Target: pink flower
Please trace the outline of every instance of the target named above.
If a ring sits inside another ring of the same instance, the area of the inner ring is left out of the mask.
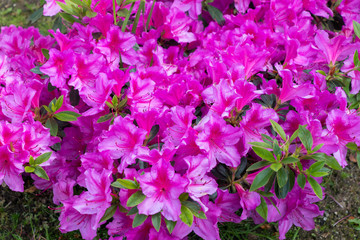
[[[69,76],[73,73],[73,71],[72,67],[74,63],[74,58],[73,51],[71,50],[67,50],[63,52],[61,52],[57,50],[52,48],[49,52],[50,57],[48,61],[42,66],[40,67],[40,71],[45,74],[49,76],[50,76],[50,81],[53,86],[61,88],[65,87],[66,81]]]
[[[241,157],[236,146],[236,144],[239,140],[242,133],[240,130],[226,124],[226,122],[216,114],[209,114],[201,120],[201,122],[197,125],[195,129],[199,132],[198,137],[196,143],[201,149],[205,150],[208,155],[210,162],[210,168],[215,167],[217,159],[220,162],[233,167],[237,167],[240,163],[240,159]]]
[[[117,117],[114,122],[114,124],[110,127],[109,131],[104,134],[103,139],[99,144],[98,148],[100,152],[105,151],[109,151],[110,155],[113,159],[121,158],[121,162],[119,168],[120,173],[129,165],[135,163],[135,159],[137,158],[137,154],[142,145],[146,135],[146,131],[142,129],[136,127],[129,118],[125,118]]]
[[[57,14],[61,9],[57,2],[65,3],[64,0],[46,0],[46,4],[44,6],[44,10],[43,12],[44,16],[53,16]]]
[[[162,160],[155,165],[151,168],[151,172],[146,173],[138,178],[139,183],[143,193],[147,198],[143,202],[138,205],[139,212],[140,214],[151,215],[155,214],[161,211],[162,215],[168,220],[177,221],[181,212],[180,210],[181,206],[180,200],[178,199],[181,193],[185,192],[185,188],[188,183],[186,179],[180,176],[180,174],[175,173],[173,167],[167,162]]]
[[[23,165],[25,162],[28,155],[23,153],[21,157],[19,154],[16,154],[9,149],[10,146],[4,146],[0,146],[0,184],[4,181],[9,187],[10,189],[14,191],[23,192],[24,188],[23,186],[24,184],[21,174],[25,171]]]

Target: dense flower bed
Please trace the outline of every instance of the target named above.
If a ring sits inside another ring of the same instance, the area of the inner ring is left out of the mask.
[[[321,183],[324,176],[347,165],[346,154],[351,151],[358,155],[360,142],[360,62],[357,51],[360,47],[360,6],[357,0],[331,1],[233,0],[146,0],[47,0],[42,13],[47,16],[60,15],[63,20],[57,22],[50,36],[41,36],[36,28],[2,27],[0,37],[0,183],[4,182],[13,191],[24,191],[23,177],[31,175],[36,188],[53,190],[53,200],[60,208],[60,231],[67,232],[79,229],[84,239],[94,239],[100,225],[105,224],[112,239],[184,239],[192,231],[204,239],[220,239],[217,224],[221,222],[238,222],[250,218],[256,222],[279,222],[279,238],[283,239],[293,224],[309,231],[314,228],[314,218],[322,214],[315,203],[323,199],[325,193]]]

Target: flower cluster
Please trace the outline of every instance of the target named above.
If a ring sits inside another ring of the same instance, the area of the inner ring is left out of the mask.
[[[49,36],[41,36],[36,28],[1,27],[0,39],[0,183],[4,182],[14,191],[24,191],[22,176],[31,175],[37,188],[53,190],[53,202],[60,206],[60,231],[65,232],[80,230],[83,239],[93,239],[101,225],[105,224],[111,239],[184,239],[192,231],[204,239],[220,239],[217,223],[222,222],[240,222],[251,217],[256,222],[279,222],[279,239],[285,239],[286,232],[294,225],[309,231],[315,227],[314,218],[322,214],[315,203],[323,199],[322,177],[329,174],[330,168],[339,170],[347,165],[346,156],[348,150],[360,155],[360,62],[357,51],[360,47],[360,7],[355,0],[342,1],[228,0],[115,0],[45,0],[44,16],[61,15]]]

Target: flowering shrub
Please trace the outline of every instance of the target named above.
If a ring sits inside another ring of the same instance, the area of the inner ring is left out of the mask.
[[[112,239],[184,239],[192,231],[204,239],[220,239],[217,224],[221,222],[240,222],[251,217],[256,222],[279,222],[279,239],[285,239],[286,232],[294,225],[309,231],[314,228],[314,218],[322,214],[316,203],[324,198],[325,191],[320,184],[331,169],[340,170],[347,165],[346,156],[348,149],[359,153],[360,139],[360,60],[357,51],[360,47],[360,7],[356,0],[341,1],[227,0],[146,0],[46,0],[43,13],[46,17],[58,14],[63,18],[54,30],[49,30],[51,36],[41,36],[36,28],[2,27],[0,35],[0,183],[4,182],[13,191],[24,191],[23,176],[30,175],[38,189],[52,189],[54,203],[60,205],[60,229],[63,233],[79,229],[84,239],[93,239],[101,225],[105,224]]]

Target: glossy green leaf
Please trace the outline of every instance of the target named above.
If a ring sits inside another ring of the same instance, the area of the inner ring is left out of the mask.
[[[265,161],[259,161],[261,162],[257,162],[250,166],[246,171],[252,171],[262,168],[271,164],[271,162]]]
[[[220,25],[223,25],[225,22],[225,20],[223,16],[223,13],[218,9],[217,8],[210,5],[207,5],[207,9],[212,18]]]
[[[280,171],[277,171],[277,176],[276,174],[277,180],[277,181],[279,185],[280,188],[284,187],[288,180],[288,175],[286,170],[283,167],[278,170]]]
[[[106,221],[113,217],[117,209],[117,205],[111,205],[105,212],[103,216],[100,220],[99,223],[104,222],[102,221]]]
[[[50,118],[46,121],[45,126],[45,127],[50,129],[50,135],[53,136],[57,136],[58,130],[58,125],[55,119],[54,118]]]
[[[127,216],[133,215],[138,213],[138,209],[135,205],[135,207],[131,208],[127,214]]]
[[[50,56],[49,55],[49,50],[44,48],[42,48],[41,51],[44,57],[48,60]]]
[[[116,182],[113,183],[112,186],[124,189],[138,189],[139,187],[140,186],[133,181],[128,179],[117,179]],[[115,184],[116,183],[118,184]]]
[[[25,166],[25,172],[27,173],[31,173],[35,171],[35,168],[30,166]]]
[[[300,161],[299,159],[291,156],[284,158],[281,162],[284,164],[288,164],[295,163]]]
[[[347,144],[346,143],[346,147],[351,150],[356,151],[358,150],[358,148],[357,144],[353,143],[355,142],[351,142]]]
[[[268,149],[272,149],[272,145],[269,144],[264,142],[251,142],[248,144],[258,147]]]
[[[325,163],[326,162],[323,162],[319,161],[321,162],[316,162],[311,165],[308,169],[307,172],[311,173],[313,172],[317,172],[324,167]]]
[[[101,117],[97,120],[97,123],[100,123],[105,122],[113,118],[114,115],[111,113],[108,114]]]
[[[353,57],[354,66],[356,67],[360,66],[360,62],[358,52],[358,50],[356,50]]]
[[[280,168],[281,169],[282,168],[282,164],[280,163],[274,163],[270,165],[270,167],[273,171],[278,172]]]
[[[47,161],[51,157],[52,153],[53,152],[46,152],[35,159],[35,165],[39,165]]]
[[[258,173],[253,182],[250,188],[250,191],[253,191],[263,186],[268,182],[270,178],[273,173],[273,170],[271,168],[267,168],[265,169],[259,173]]]
[[[290,138],[289,142],[291,143],[292,142],[298,137],[299,132],[298,128],[292,135]]]
[[[320,185],[316,180],[311,177],[307,177],[308,181],[312,188],[314,192],[319,199],[323,199],[323,194],[322,189]]]
[[[40,70],[39,67],[40,69],[40,66],[35,66],[37,67],[32,68],[30,71],[36,74],[40,74],[38,75],[43,74]]]
[[[307,130],[304,126],[300,125],[299,127],[299,131],[298,135],[302,143],[306,149],[307,151],[311,151],[313,143],[313,139],[311,134],[309,130]]]
[[[174,221],[168,220],[164,218],[166,225],[167,228],[170,234],[172,233],[177,223],[178,222]]]
[[[304,174],[299,174],[297,177],[297,182],[300,188],[304,189],[306,182],[306,178]]]
[[[267,160],[271,162],[275,162],[276,161],[274,157],[273,153],[265,149],[257,147],[252,147],[252,148],[256,154],[260,157],[265,160]]]
[[[140,191],[138,191],[136,192],[129,197],[126,205],[128,206],[126,207],[132,207],[136,206],[145,200],[146,196]]]
[[[194,216],[191,210],[187,207],[183,205],[181,207],[181,212],[180,216],[179,216],[182,221],[183,222],[190,227],[192,226],[194,218]]]
[[[316,152],[321,149],[324,144],[322,143],[320,144],[319,144],[312,149],[311,151],[312,153]]]
[[[156,230],[158,232],[159,232],[161,225],[161,215],[162,214],[158,213],[154,215],[152,215],[151,221],[152,219],[152,224]]]
[[[267,220],[268,210],[268,208],[266,202],[262,196],[261,198],[261,204],[256,208],[256,212],[264,219]]]
[[[36,166],[34,172],[34,174],[38,175],[37,176],[46,180],[49,180],[49,178],[47,174],[43,168],[39,166]]]
[[[276,122],[271,119],[270,120],[271,124],[275,132],[279,134],[279,135],[283,140],[284,141],[288,140],[286,139],[286,135],[282,127]]]
[[[139,214],[137,213],[135,216],[134,221],[133,219],[132,227],[134,228],[139,226],[142,225],[147,218],[148,217],[147,215]]]
[[[67,122],[76,121],[78,117],[82,116],[81,115],[77,113],[70,111],[64,111],[57,113],[53,116],[56,118],[61,121]]]
[[[358,38],[360,38],[360,24],[354,20],[353,21],[353,28],[355,33]]]

